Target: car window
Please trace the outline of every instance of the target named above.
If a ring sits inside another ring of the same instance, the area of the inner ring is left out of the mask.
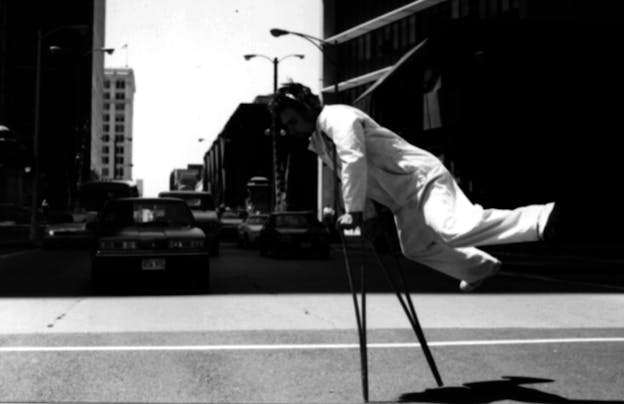
[[[264,224],[264,223],[266,220],[266,218],[262,217],[251,217],[246,221],[250,224]]]
[[[180,203],[131,202],[127,203],[118,203],[109,206],[102,215],[101,222],[104,227],[108,229],[117,229],[128,226],[148,226],[152,225],[173,226],[189,226],[193,224],[193,218],[188,209],[184,204]]]
[[[222,213],[221,217],[227,219],[236,219],[240,218],[239,214],[238,214],[234,212],[227,211]]]
[[[176,193],[160,193],[159,196],[164,197],[170,197],[182,199],[186,202],[187,206],[188,206],[192,209],[211,210],[215,210],[214,201],[211,195],[207,194],[200,195],[191,193],[190,194]]]

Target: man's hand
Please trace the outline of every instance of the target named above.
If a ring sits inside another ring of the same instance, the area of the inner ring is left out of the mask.
[[[346,213],[340,216],[337,221],[337,225],[338,229],[354,229],[361,225],[363,219],[363,215],[361,211],[356,212],[352,212]]]

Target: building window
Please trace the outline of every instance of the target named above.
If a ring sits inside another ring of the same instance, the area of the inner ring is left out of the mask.
[[[123,154],[124,152],[124,147],[122,146],[117,146],[115,149],[115,153],[119,154]]]
[[[109,157],[107,156],[103,156],[102,159],[102,163],[104,164],[108,164],[109,162]]]
[[[121,92],[122,93],[116,93],[115,95],[115,99],[118,100],[124,100],[125,98],[125,93]]]
[[[109,152],[109,146],[103,146],[102,149],[102,153],[104,154],[108,154]]]
[[[108,111],[109,109],[110,111],[110,103],[104,103],[103,106],[104,110]]]
[[[104,92],[104,99],[106,100],[110,99],[110,94],[107,90],[107,92]]]
[[[116,83],[116,89],[125,89],[125,81],[123,80],[117,80]]]
[[[105,132],[109,132],[110,130],[110,125],[108,124],[104,124],[103,127],[103,131]]]
[[[124,122],[125,120],[125,116],[120,114],[116,115],[115,116],[115,122]]]
[[[124,174],[124,172],[123,168],[116,168],[115,171],[115,177],[118,178],[122,178]]]
[[[108,114],[104,114],[103,117],[103,121],[109,121],[110,119],[110,115]]]
[[[110,87],[110,80],[104,80],[104,87],[105,89],[109,89]]]
[[[115,138],[115,142],[123,142],[124,140],[124,135],[116,135]]]
[[[108,135],[105,135],[101,136],[101,141],[104,142],[109,142],[110,140],[110,136]]]
[[[115,132],[124,132],[124,125],[122,124],[115,124]]]
[[[118,164],[123,164],[124,162],[124,157],[122,156],[119,156],[115,157],[115,163]]]
[[[103,177],[107,177],[109,176],[109,172],[108,168],[103,168],[102,171],[102,175]]]
[[[118,111],[123,111],[125,109],[125,105],[122,103],[116,103],[115,106],[115,110]]]

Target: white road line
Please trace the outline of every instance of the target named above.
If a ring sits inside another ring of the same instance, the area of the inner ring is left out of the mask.
[[[8,346],[0,347],[0,353],[25,352],[95,352],[118,351],[228,351],[260,351],[283,350],[319,350],[352,349],[359,348],[359,344],[250,344],[248,345],[165,345],[143,346],[126,345],[118,346],[25,346]],[[582,343],[624,343],[624,337],[599,337],[595,338],[565,338],[531,339],[485,340],[443,341],[436,341],[428,343],[430,347],[486,346],[501,345],[555,344]],[[380,349],[411,348],[421,346],[417,343],[369,343],[367,348]]]

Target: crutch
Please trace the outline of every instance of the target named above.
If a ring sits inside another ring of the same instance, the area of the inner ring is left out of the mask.
[[[363,394],[364,401],[368,402],[369,398],[368,377],[367,338],[366,333],[366,303],[365,274],[364,261],[363,256],[360,265],[360,302],[358,303],[357,293],[354,281],[354,276],[350,262],[344,233],[342,229],[337,229],[340,236],[346,272],[353,300],[358,331],[359,346],[360,352],[361,374]],[[364,249],[362,248],[361,253],[364,254]],[[363,238],[362,243],[361,248],[363,245]]]
[[[393,254],[398,274],[398,281],[393,277],[388,269],[384,264],[372,243],[367,240],[379,266],[386,276],[387,279],[394,291],[405,313],[420,344],[429,366],[439,388],[444,385],[423,331],[421,327],[408,289],[404,271],[397,254],[393,252]],[[384,232],[389,248],[393,248],[386,228],[384,228]]]
[[[403,269],[397,256],[394,255],[397,269],[399,282],[393,277],[379,256],[373,244],[360,234],[361,251],[364,255],[366,243],[373,253],[379,266],[386,276],[389,283],[393,289],[417,337],[438,386],[443,386],[442,380],[420,324],[408,289]],[[352,295],[356,317],[360,349],[361,373],[364,402],[368,402],[369,393],[368,382],[368,367],[366,329],[366,299],[364,260],[363,257],[360,268],[361,279],[360,286],[361,301],[358,305],[357,292],[354,281],[353,270],[350,264],[345,237],[343,231],[339,230],[347,275]]]

